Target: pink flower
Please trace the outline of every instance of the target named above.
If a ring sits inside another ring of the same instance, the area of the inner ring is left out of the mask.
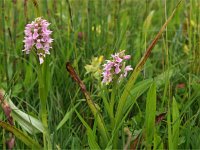
[[[104,78],[102,82],[105,83],[113,81],[112,80],[112,73],[109,71],[105,71],[103,74],[105,78]]]
[[[107,63],[103,65],[105,70],[111,70],[114,64],[112,61],[108,60],[107,61],[106,59]]]
[[[125,67],[124,72],[124,77],[126,77],[129,70],[130,71],[134,69],[129,65]]]
[[[21,50],[26,52],[26,54],[29,54],[32,49],[34,48],[36,52],[39,57],[39,61],[41,65],[44,61],[44,57],[45,59],[46,54],[50,54],[49,50],[52,48],[51,45],[51,44],[53,41],[53,39],[49,36],[53,33],[48,28],[48,26],[51,24],[46,21],[46,20],[40,17],[38,18],[37,18],[29,24],[27,24],[24,31],[25,35],[24,40],[23,42],[25,43],[24,48],[24,50]]]
[[[126,77],[129,71],[133,70],[133,69],[130,65],[126,66],[125,65],[125,61],[130,59],[132,57],[129,55],[125,55],[125,50],[122,51],[113,55],[111,55],[112,59],[113,60],[106,60],[106,64],[103,65],[104,69],[103,67],[103,74],[102,72],[103,78],[102,82],[108,84],[113,81],[114,76],[117,76],[119,78],[119,82],[122,78]]]
[[[38,33],[38,29],[34,29],[33,38],[34,40],[38,38],[39,34]]]
[[[121,70],[120,68],[120,64],[118,63],[117,63],[113,66],[115,66],[115,74],[119,74]]]
[[[131,58],[131,55],[125,55],[123,58],[123,59],[128,60]]]
[[[36,48],[38,49],[42,49],[43,47],[43,45],[39,42],[36,43]]]
[[[120,54],[114,54],[116,55],[111,55],[114,60],[119,63],[123,61],[124,60],[120,58],[119,55]]]

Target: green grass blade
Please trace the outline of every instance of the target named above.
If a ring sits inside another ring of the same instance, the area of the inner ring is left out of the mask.
[[[180,119],[179,112],[176,100],[174,99],[176,98],[173,98],[172,107],[172,118],[173,124],[172,128],[173,138],[172,137],[173,141],[173,148],[176,149],[177,149],[179,141],[179,133],[180,123]]]
[[[68,120],[69,119],[76,108],[77,107],[78,107],[80,103],[76,104],[72,109],[71,107],[71,110],[66,113],[64,117],[60,122],[57,127],[56,130],[59,130]]]
[[[130,93],[130,97],[127,98],[127,101],[124,108],[123,113],[126,113],[127,111],[134,102],[135,104],[135,102],[139,96],[140,96],[149,88],[153,81],[153,79],[148,79],[141,81],[137,83],[131,91]]]
[[[161,138],[158,134],[157,135],[155,131],[154,133],[154,145],[153,149],[155,150],[159,149],[159,150],[163,149],[163,143]]]
[[[41,15],[39,7],[39,3],[38,0],[32,0],[32,2],[34,6],[34,8],[36,12],[36,16],[38,17],[42,16]]]
[[[76,110],[75,108],[75,111],[78,117],[82,123],[86,128],[87,130],[88,139],[88,143],[91,149],[100,149],[100,148],[95,139],[96,139],[96,138],[91,128],[90,127],[81,116]]]
[[[168,149],[173,149],[172,136],[171,123],[171,113],[169,105],[169,101],[168,103],[168,107],[167,120],[168,136]]]
[[[155,124],[156,108],[156,85],[157,84],[153,83],[149,90],[147,95],[146,110],[145,123],[146,139],[146,143],[147,149],[151,149],[152,141],[152,140],[154,136]]]
[[[101,149],[95,140],[95,136],[92,131],[88,130],[87,129],[88,138],[88,142],[90,149],[91,149],[95,150],[93,149],[98,150],[99,149],[100,150]]]
[[[43,133],[44,132],[44,128],[42,123],[41,122],[41,121],[34,117],[27,114],[16,107],[10,99],[9,100],[9,104],[12,110],[12,113],[11,113],[13,117],[19,124],[22,128],[28,132],[28,133],[33,134],[41,132]]]
[[[165,84],[168,78],[169,79],[170,79],[176,75],[179,70],[180,69],[173,67],[175,68],[171,68],[158,75],[159,76],[155,77],[155,81],[158,88],[159,87]]]
[[[15,127],[10,125],[11,124],[5,123],[7,122],[0,121],[0,126],[7,130],[15,135],[15,137],[22,141],[24,143],[29,147],[35,149],[42,149],[42,148],[37,142],[27,135],[20,130]]]

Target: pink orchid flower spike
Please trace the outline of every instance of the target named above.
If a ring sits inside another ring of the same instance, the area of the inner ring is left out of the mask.
[[[49,30],[48,27],[51,24],[46,21],[48,20],[43,19],[40,17],[38,18],[37,18],[29,24],[26,25],[24,33],[25,33],[24,41],[24,50],[21,50],[26,52],[26,54],[29,54],[31,50],[35,49],[37,56],[38,54],[40,64],[42,64],[44,61],[44,57],[45,59],[46,54],[50,54],[49,50],[52,48],[51,45],[53,41],[53,40],[51,37],[52,31]]]

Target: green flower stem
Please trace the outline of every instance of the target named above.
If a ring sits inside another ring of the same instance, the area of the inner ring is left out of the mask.
[[[41,119],[44,127],[43,138],[44,149],[46,150],[47,148],[47,140],[48,142],[48,149],[52,149],[51,146],[50,138],[48,138],[48,124],[46,104],[47,103],[48,89],[46,87],[46,80],[45,75],[46,67],[46,63],[45,61],[42,65],[38,65],[38,76],[39,90],[40,106]],[[38,4],[37,0],[32,0],[35,10],[37,18],[38,17],[42,16],[40,15],[39,2]],[[37,60],[37,55],[34,51],[34,54]]]
[[[116,89],[117,85],[117,81],[115,81],[113,85],[111,96],[110,106],[111,118],[110,117],[111,121],[111,125],[114,130],[115,123],[114,114],[114,109],[115,99],[116,93],[117,87]]]
[[[112,114],[110,108],[110,104],[109,104],[105,95],[105,90],[102,88],[100,92],[100,94],[102,98],[105,108],[110,118],[112,118]]]
[[[46,60],[42,65],[38,66],[38,77],[39,87],[39,91],[40,105],[41,103],[40,108],[41,118],[43,125],[45,129],[43,135],[44,149],[47,149],[47,143],[48,145],[48,149],[49,149],[53,148],[51,146],[51,142],[50,137],[48,131],[48,123],[47,110],[46,106],[47,108],[47,100],[48,92],[47,81],[48,83],[46,76],[46,71],[47,67],[46,64]]]
[[[111,124],[113,131],[115,127],[115,123],[114,110],[115,99],[116,93],[117,87],[116,89],[117,85],[117,81],[115,81],[112,88],[111,99],[110,104],[111,118]],[[117,144],[118,146],[117,141],[118,137],[116,136],[114,137],[113,148],[116,149],[118,148]]]

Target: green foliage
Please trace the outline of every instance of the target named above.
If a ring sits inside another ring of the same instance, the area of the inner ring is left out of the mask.
[[[175,99],[176,98],[173,98],[172,107],[172,119],[173,123],[172,130],[173,136],[172,134],[173,138],[172,136],[173,145],[173,149],[177,149],[178,148],[179,138],[179,133],[180,123],[180,119],[178,105]]]
[[[41,146],[34,140],[29,136],[25,134],[25,133],[18,129],[5,122],[1,121],[0,122],[0,126],[7,130],[8,131],[12,133],[19,139],[24,143],[30,148],[35,149],[41,149]]]
[[[78,117],[86,128],[87,129],[87,133],[88,137],[87,135],[88,138],[88,142],[90,149],[100,149],[100,148],[96,141],[96,137],[94,133],[94,132],[90,127],[84,120],[79,113],[75,110],[77,114]]]
[[[13,110],[11,114],[16,121],[18,122],[21,127],[29,133],[33,135],[34,134],[38,133],[42,133],[44,132],[44,128],[42,123],[41,122],[41,121],[36,118],[25,113],[17,108],[9,98],[9,104],[12,110]]]
[[[66,112],[65,116],[63,118],[58,125],[56,129],[57,130],[59,130],[70,118],[72,114],[76,108],[77,107],[81,104],[80,103],[76,104],[73,108],[72,107],[70,111]]]
[[[151,149],[151,147],[154,135],[155,129],[155,124],[156,108],[156,85],[157,84],[153,83],[150,88],[147,94],[146,104],[146,108],[145,123],[145,131],[146,141],[146,145],[147,149]]]
[[[145,1],[137,0],[29,0],[14,1],[0,0],[0,88],[3,88],[10,99],[9,104],[12,109],[12,115],[16,126],[10,126],[4,112],[0,110],[1,129],[0,134],[0,149],[6,149],[5,144],[10,132],[14,132],[16,137],[14,149],[26,149],[27,147],[35,149],[42,149],[44,142],[42,142],[42,134],[45,133],[53,149],[123,149],[127,143],[129,149],[133,148],[144,149],[144,147],[154,149],[199,149],[200,134],[200,100],[199,84],[200,78],[200,43],[200,7],[200,0],[182,1],[171,19],[170,17],[179,1],[169,0],[164,1],[158,0]],[[27,55],[22,52],[23,47],[24,27],[38,16],[42,16],[51,23],[50,27],[53,32],[54,41],[49,55],[45,59],[44,69],[38,70],[38,60],[32,55]],[[110,58],[110,54],[124,50],[133,57],[127,62],[136,70],[125,79],[119,83],[106,86],[101,84],[101,72],[104,61]],[[70,62],[80,78],[84,82],[87,91],[85,95],[70,77],[66,69],[66,62]],[[132,137],[129,144],[124,128],[129,128]],[[158,122],[158,115],[166,112]],[[88,108],[87,97],[91,100]],[[41,112],[41,106],[45,106],[43,113]],[[158,32],[160,37],[154,39]],[[40,121],[43,114],[44,121]],[[134,136],[137,131],[142,132]],[[151,49],[148,54],[144,52]],[[162,25],[167,22],[162,29]],[[167,21],[168,17],[172,20]]]

